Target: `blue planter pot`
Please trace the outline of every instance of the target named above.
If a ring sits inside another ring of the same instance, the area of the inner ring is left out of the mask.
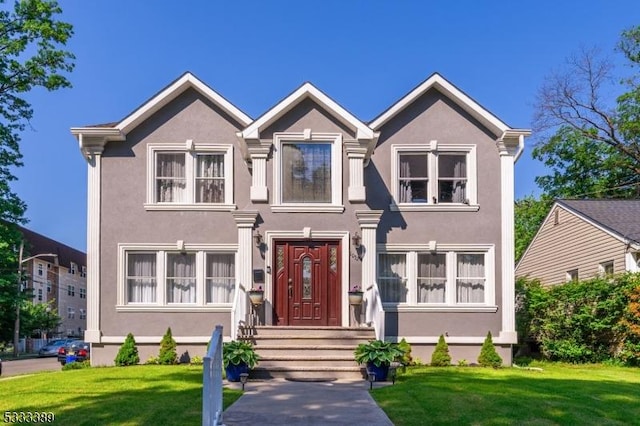
[[[382,381],[386,381],[387,379],[388,372],[389,368],[389,365],[383,365],[379,366],[379,367],[372,363],[367,363],[367,372],[374,373],[375,375],[375,381],[377,382]]]
[[[240,382],[240,375],[244,373],[248,374],[249,370],[247,364],[242,364],[236,365],[230,364],[225,368],[227,380],[233,382]]]

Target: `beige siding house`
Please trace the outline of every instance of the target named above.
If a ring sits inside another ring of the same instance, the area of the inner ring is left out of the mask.
[[[599,274],[619,273],[626,271],[637,272],[640,246],[640,200],[557,200],[516,267],[516,277],[538,278],[544,285],[557,285],[571,280],[591,278]]]
[[[516,338],[514,317],[513,170],[529,131],[511,128],[437,73],[429,77],[370,122],[362,121],[313,85],[306,82],[254,120],[190,73],[186,73],[119,122],[71,129],[88,163],[88,311],[86,339],[92,343],[93,364],[111,364],[127,333],[134,333],[143,360],[155,352],[165,330],[170,325],[181,353],[201,354],[216,324],[223,324],[226,339],[242,338],[248,324],[264,326],[271,333],[322,332],[336,335],[354,328],[371,330],[372,337],[394,341],[404,338],[413,345],[414,355],[428,361],[440,334],[446,334],[454,359],[475,360],[488,330],[507,364]],[[263,289],[264,303],[254,312],[247,296],[249,289]],[[349,291],[356,286],[364,291],[364,304],[356,310],[349,302]],[[353,366],[352,348],[345,362]]]

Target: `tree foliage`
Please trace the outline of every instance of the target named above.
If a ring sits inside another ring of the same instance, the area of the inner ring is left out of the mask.
[[[138,351],[134,337],[132,333],[128,333],[127,337],[121,346],[115,359],[114,362],[116,366],[124,366],[135,365],[140,362]]]
[[[444,339],[444,335],[440,335],[438,342],[432,354],[430,366],[451,366],[451,357],[449,352],[448,345]]]
[[[158,363],[164,365],[168,365],[177,364],[178,361],[176,349],[177,345],[175,341],[172,336],[171,328],[169,327],[161,340],[159,354],[158,359]]]
[[[35,112],[25,96],[34,89],[41,88],[51,91],[72,86],[66,76],[74,67],[74,56],[63,48],[73,33],[71,24],[58,20],[62,10],[54,0],[18,0],[10,6],[0,0],[0,340],[9,340],[12,333],[16,307],[26,298],[18,293],[16,287],[18,279],[15,272],[18,268],[16,250],[22,238],[15,225],[24,223],[25,204],[11,188],[11,182],[16,179],[12,172],[15,167],[21,167],[20,136]]]
[[[572,282],[544,289],[538,281],[521,279],[517,289],[516,318],[520,341],[533,340],[539,344],[542,354],[548,359],[575,363],[617,360],[629,365],[640,365],[640,359],[640,291],[640,274],[627,273],[613,277],[597,277],[589,280]]]
[[[514,224],[515,242],[515,260],[518,261],[522,256],[537,232],[549,211],[553,201],[544,196],[538,199],[532,196],[527,196],[515,202],[514,212],[515,220]]]

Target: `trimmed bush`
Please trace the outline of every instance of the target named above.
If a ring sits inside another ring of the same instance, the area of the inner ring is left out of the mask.
[[[449,352],[448,345],[444,339],[444,335],[440,335],[439,340],[432,355],[431,360],[431,366],[439,366],[439,367],[451,365],[451,357]]]
[[[150,356],[145,362],[144,364],[147,365],[158,365],[159,363],[159,358],[156,356]]]
[[[175,341],[172,336],[171,328],[169,327],[166,332],[161,341],[160,345],[160,349],[158,359],[158,363],[162,365],[172,365],[178,363],[177,351],[176,350],[177,345]]]
[[[120,348],[118,353],[114,361],[116,366],[124,366],[135,365],[140,362],[138,351],[134,337],[132,333],[129,333],[126,338],[124,342]]]
[[[84,361],[78,361],[74,362],[66,363],[62,368],[63,371],[74,370],[90,368],[91,367],[90,362],[91,361],[86,360]]]
[[[482,346],[480,354],[478,358],[478,363],[482,366],[488,367],[492,367],[496,368],[502,366],[503,361],[497,352],[493,344],[492,340],[492,336],[489,331],[486,337]]]
[[[416,364],[411,354],[411,345],[407,342],[405,338],[402,338],[398,344],[398,348],[403,351],[404,355],[398,360],[405,366],[412,366]]]

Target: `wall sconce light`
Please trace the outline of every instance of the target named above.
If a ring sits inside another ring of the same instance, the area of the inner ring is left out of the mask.
[[[357,230],[352,237],[352,242],[353,246],[357,249],[361,247],[361,237],[358,233]]]
[[[263,242],[263,237],[260,233],[257,229],[253,237],[256,247],[260,248]]]

